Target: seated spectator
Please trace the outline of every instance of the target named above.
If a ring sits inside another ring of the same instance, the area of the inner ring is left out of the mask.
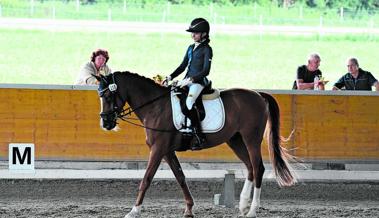
[[[322,81],[318,81],[320,77],[321,79],[322,73],[319,69],[320,63],[321,60],[319,55],[315,53],[309,55],[307,65],[298,66],[296,79],[293,85],[293,89],[306,90],[311,90],[315,89],[324,90],[324,84]]]
[[[378,81],[370,72],[362,70],[359,66],[358,60],[355,58],[348,58],[347,63],[348,73],[347,73],[340,78],[334,85],[333,90],[338,90],[342,89],[351,90],[366,90],[370,91],[372,90],[371,86],[375,86],[376,91],[379,91],[379,85]]]
[[[84,65],[81,70],[75,83],[75,85],[94,85],[98,84],[98,82],[94,76],[92,76],[92,74],[96,75],[100,75],[100,74],[105,76],[109,74],[111,74],[111,70],[106,63],[107,63],[109,59],[108,50],[98,49],[91,53],[92,54],[89,62]]]

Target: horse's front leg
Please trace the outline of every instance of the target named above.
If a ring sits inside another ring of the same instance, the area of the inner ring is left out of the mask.
[[[149,160],[148,162],[146,171],[143,179],[140,184],[139,189],[138,196],[136,200],[135,206],[132,209],[125,217],[126,218],[135,218],[140,217],[141,213],[141,207],[145,194],[146,191],[150,185],[153,178],[159,166],[163,156],[161,152],[153,147],[152,146],[152,150],[150,152]]]
[[[184,194],[185,199],[186,203],[186,209],[184,213],[184,217],[194,217],[192,212],[192,208],[194,204],[193,198],[185,180],[185,176],[183,172],[178,159],[175,153],[173,152],[164,157],[164,158],[170,167],[176,178],[176,179],[180,186]]]
[[[241,215],[245,216],[249,211],[249,202],[253,185],[253,181],[252,183],[247,177],[246,179],[243,188],[240,194],[239,209],[241,213]]]

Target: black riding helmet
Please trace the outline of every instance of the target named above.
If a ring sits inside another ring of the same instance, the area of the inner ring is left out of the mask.
[[[209,36],[210,26],[207,20],[203,18],[195,18],[191,23],[189,28],[185,31],[192,32],[206,32]]]

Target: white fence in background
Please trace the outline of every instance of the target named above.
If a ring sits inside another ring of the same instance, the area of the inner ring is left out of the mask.
[[[233,12],[233,6],[228,7],[215,4],[199,7],[191,5],[174,5],[170,3],[160,4],[135,4],[130,3],[126,0],[112,3],[82,4],[80,0],[68,1],[65,3],[62,1],[48,1],[24,0],[24,4],[12,6],[0,5],[0,17],[56,19],[70,19],[120,21],[133,21],[175,23],[187,23],[195,17],[200,16],[208,18],[212,24],[232,24],[265,25],[285,25],[327,27],[341,26],[350,27],[358,27],[375,28],[375,24],[379,22],[379,11],[353,11],[342,8],[324,10],[310,9],[302,6],[298,6],[289,8],[279,8],[276,6],[268,7],[262,7],[255,3],[243,9],[244,13],[239,13]]]
[[[163,23],[147,22],[110,21],[104,20],[74,20],[52,19],[40,19],[18,18],[0,18],[0,28],[15,29],[41,30],[56,31],[83,31],[106,32],[121,32],[144,33],[187,33],[183,30],[187,28],[187,23]],[[214,36],[218,34],[247,35],[258,35],[261,37],[266,34],[289,35],[316,35],[320,37],[327,35],[354,35],[379,36],[379,28],[357,27],[343,27],[301,26],[293,26],[279,25],[281,26],[269,25],[223,24],[212,24],[212,35]]]

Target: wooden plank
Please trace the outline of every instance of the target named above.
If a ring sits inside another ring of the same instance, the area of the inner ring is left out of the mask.
[[[0,94],[0,159],[7,159],[7,149],[9,143],[20,142],[30,142],[36,144],[36,157],[40,159],[81,160],[145,160],[149,153],[148,148],[145,144],[145,133],[143,129],[123,122],[119,124],[121,128],[118,132],[103,131],[99,125],[99,99],[95,90],[60,90],[20,89],[2,88]],[[281,135],[287,138],[294,129],[293,137],[284,146],[290,149],[296,149],[290,153],[304,159],[353,159],[357,160],[374,159],[379,159],[379,104],[379,96],[319,95],[297,95],[288,94],[273,94],[280,106],[281,126]],[[200,151],[179,153],[179,157],[183,160],[220,161],[238,161],[236,157],[228,145],[224,144],[215,148]],[[265,140],[262,144],[262,152],[264,159],[268,160],[268,149]]]

